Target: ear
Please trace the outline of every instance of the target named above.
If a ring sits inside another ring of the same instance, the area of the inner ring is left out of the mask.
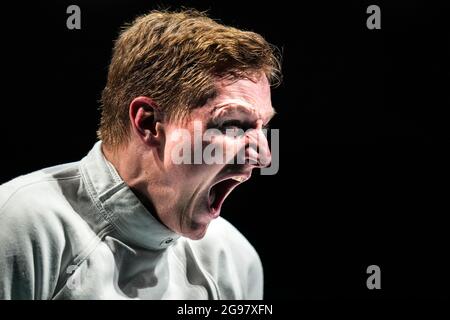
[[[132,130],[147,146],[158,146],[162,144],[164,136],[163,126],[161,122],[160,112],[159,108],[153,100],[147,97],[141,96],[136,98],[130,103],[129,110],[129,116]]]

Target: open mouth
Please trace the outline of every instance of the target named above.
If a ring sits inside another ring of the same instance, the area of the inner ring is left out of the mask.
[[[211,187],[209,191],[209,205],[211,214],[215,217],[219,215],[221,207],[225,199],[231,192],[235,187],[246,180],[248,178],[241,176],[235,176],[218,182]]]

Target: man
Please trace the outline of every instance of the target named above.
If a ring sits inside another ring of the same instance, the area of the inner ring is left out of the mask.
[[[102,117],[98,134],[100,139],[86,157],[79,162],[49,168],[16,178],[0,187],[0,299],[262,299],[263,277],[261,263],[255,250],[235,228],[219,216],[223,200],[238,184],[250,178],[252,169],[270,164],[270,150],[262,129],[274,114],[270,97],[270,83],[277,79],[280,65],[272,48],[260,35],[221,25],[195,10],[175,13],[154,11],[137,19],[121,33],[115,44],[106,86],[102,95]],[[198,161],[198,154],[205,156],[207,150],[226,151],[222,161]],[[197,130],[203,135],[201,141],[185,139],[196,135]]]

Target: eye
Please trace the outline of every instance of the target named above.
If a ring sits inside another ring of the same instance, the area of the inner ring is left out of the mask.
[[[228,121],[224,121],[220,126],[222,128],[228,129],[237,128],[242,128],[243,125],[241,121],[237,120],[226,120]]]
[[[248,130],[248,125],[247,125],[239,120],[227,120],[225,121],[219,125],[219,129],[223,131],[228,130],[236,130],[241,129],[245,131],[247,128]]]
[[[222,123],[218,125],[218,129],[224,134],[236,137],[244,135],[245,131],[248,129],[249,125],[244,122],[243,122],[239,120],[233,119],[231,120],[226,120],[222,122]]]

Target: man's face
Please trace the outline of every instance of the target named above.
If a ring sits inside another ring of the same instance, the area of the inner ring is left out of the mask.
[[[254,81],[243,79],[232,82],[228,80],[217,81],[218,94],[214,99],[210,99],[203,107],[192,110],[186,123],[172,122],[164,124],[166,137],[163,155],[162,168],[164,172],[166,191],[171,195],[169,201],[159,206],[159,217],[164,224],[174,231],[192,239],[199,239],[203,237],[211,220],[218,217],[224,200],[233,189],[242,182],[250,178],[251,173],[254,168],[268,165],[272,161],[267,140],[262,130],[274,114],[271,102],[270,87],[266,77],[262,76]]]

